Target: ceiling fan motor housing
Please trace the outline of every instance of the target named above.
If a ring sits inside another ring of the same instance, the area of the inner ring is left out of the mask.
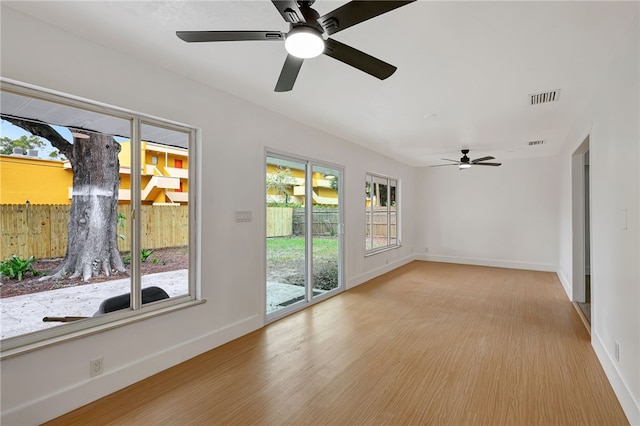
[[[290,28],[292,29],[300,26],[304,26],[318,31],[322,36],[325,31],[318,21],[320,17],[319,13],[317,11],[310,7],[313,1],[309,2],[300,2],[300,11],[304,18],[305,22],[292,22]]]

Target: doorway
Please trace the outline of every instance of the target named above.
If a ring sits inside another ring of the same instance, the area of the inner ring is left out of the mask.
[[[343,170],[339,167],[309,160],[268,153],[266,160],[266,315],[269,322],[337,293],[343,289],[342,278],[342,192],[341,187]]]
[[[572,157],[572,212],[573,246],[573,300],[589,326],[591,322],[592,285],[591,268],[591,234],[590,211],[590,176],[589,137],[587,136],[583,142],[574,153]]]

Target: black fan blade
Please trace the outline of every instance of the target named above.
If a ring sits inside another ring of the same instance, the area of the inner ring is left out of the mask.
[[[286,22],[290,23],[305,23],[306,21],[298,6],[297,2],[294,0],[272,0],[272,2],[278,10]]]
[[[275,92],[283,92],[292,90],[298,74],[304,60],[289,54],[287,56],[278,80],[275,88]]]
[[[261,40],[284,40],[285,34],[278,31],[177,31],[176,34],[179,38],[186,42],[207,42],[230,41]]]
[[[329,38],[326,40],[324,54],[356,68],[382,80],[386,79],[396,71],[396,67],[349,46]]]
[[[474,164],[478,162],[484,161],[491,160],[495,159],[495,157],[489,156],[485,157],[484,157],[472,160],[471,162]]]
[[[459,160],[455,160],[443,158],[440,160],[451,161],[456,163],[460,163],[460,161]]]
[[[503,163],[473,163],[474,166],[499,166]]]
[[[324,28],[328,35],[330,35],[395,9],[417,0],[399,1],[352,1],[330,12],[318,19],[318,23]]]
[[[434,167],[449,166],[456,166],[459,164],[441,164],[437,165],[433,165],[429,167]]]

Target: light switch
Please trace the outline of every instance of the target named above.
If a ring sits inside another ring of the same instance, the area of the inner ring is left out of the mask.
[[[252,220],[252,212],[250,211],[236,211],[235,214],[235,221],[238,222],[251,222]]]

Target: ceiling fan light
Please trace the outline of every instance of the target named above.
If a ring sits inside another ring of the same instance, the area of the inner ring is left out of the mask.
[[[285,42],[285,48],[288,53],[296,57],[306,59],[316,57],[323,53],[325,46],[324,41],[320,32],[308,27],[302,26],[293,28],[287,35]]]
[[[471,164],[467,163],[462,163],[460,164],[459,165],[459,169],[467,169],[471,167]]]

